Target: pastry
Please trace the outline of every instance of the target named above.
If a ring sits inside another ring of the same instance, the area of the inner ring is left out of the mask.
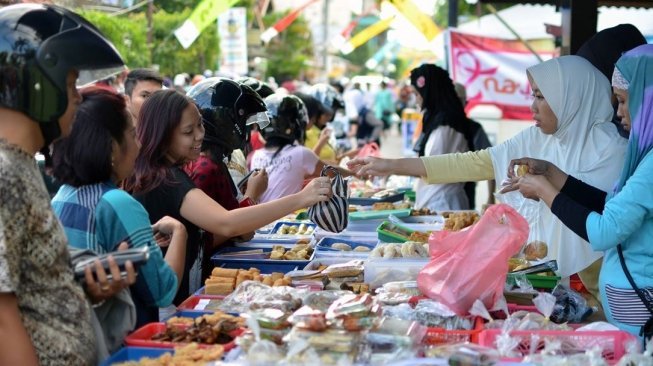
[[[523,251],[526,259],[529,260],[536,260],[546,258],[548,254],[548,248],[547,244],[541,241],[532,241],[525,246]]]
[[[343,251],[350,251],[352,250],[351,246],[345,243],[336,243],[332,244],[331,248]]]
[[[225,277],[236,278],[238,273],[238,269],[231,269],[221,268],[217,267],[212,270],[211,276],[218,277]]]
[[[529,169],[528,165],[518,165],[516,168],[516,174],[518,177],[522,177],[529,173]]]

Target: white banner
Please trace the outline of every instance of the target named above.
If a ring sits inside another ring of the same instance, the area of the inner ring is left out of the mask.
[[[532,113],[529,108],[532,102],[530,86],[525,69],[540,62],[521,42],[514,40],[508,40],[477,36],[461,33],[451,30],[449,34],[449,71],[453,80],[464,85],[467,92],[468,103],[467,109],[479,104],[493,104],[502,110],[504,119],[532,120]],[[545,60],[550,59],[554,52],[538,50],[540,57]]]
[[[220,71],[241,75],[246,75],[248,71],[247,46],[247,36],[246,9],[243,7],[232,8],[221,14],[218,18],[218,32],[220,39]]]

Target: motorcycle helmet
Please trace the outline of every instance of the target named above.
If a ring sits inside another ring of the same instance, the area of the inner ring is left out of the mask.
[[[22,112],[39,124],[46,146],[59,137],[61,133],[58,119],[66,112],[68,101],[66,79],[69,72],[76,69],[79,73],[76,85],[82,86],[108,77],[124,70],[124,62],[115,47],[88,21],[71,11],[54,5],[32,4],[15,4],[0,9],[0,106]]]
[[[330,120],[332,122],[338,109],[344,109],[344,102],[340,94],[333,86],[326,84],[316,84],[309,88],[308,94],[318,100],[322,105],[323,113],[328,113],[332,116]]]
[[[241,77],[234,80],[241,84],[246,85],[253,89],[260,97],[264,99],[270,95],[274,94],[274,90],[266,83],[257,79],[250,77]]]
[[[268,114],[270,123],[262,132],[264,138],[276,137],[284,139],[291,142],[298,141],[303,144],[305,137],[306,126],[308,122],[308,113],[304,104],[301,99],[293,95],[288,95],[272,94],[265,99],[265,103],[268,110]]]
[[[187,95],[194,100],[204,120],[205,132],[204,145],[217,144],[223,148],[223,154],[230,155],[234,149],[243,148],[249,137],[248,126],[256,122],[261,129],[269,124],[265,104],[259,95],[249,87],[225,78],[213,77],[205,79],[198,83],[189,90]]]

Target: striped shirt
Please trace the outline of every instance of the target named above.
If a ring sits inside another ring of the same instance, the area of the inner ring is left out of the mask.
[[[643,303],[641,299],[633,289],[621,289],[607,284],[605,288],[605,293],[610,309],[612,317],[616,320],[627,325],[637,326],[641,326],[645,324],[647,320],[653,316]],[[640,289],[648,293],[647,299],[653,298],[653,288]]]
[[[158,307],[164,307],[171,304],[177,289],[177,279],[175,273],[164,260],[161,251],[155,241],[147,212],[142,205],[126,192],[118,188],[111,182],[76,187],[63,184],[52,201],[52,205],[63,226],[70,246],[80,249],[89,249],[99,254],[115,251],[122,241],[128,242],[130,248],[149,247],[150,256],[148,262],[139,267],[137,280],[131,289],[133,299],[137,309],[137,326],[158,320]]]

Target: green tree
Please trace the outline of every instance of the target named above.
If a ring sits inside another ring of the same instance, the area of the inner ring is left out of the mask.
[[[311,33],[307,23],[301,15],[291,25],[278,35],[271,40],[265,49],[268,60],[267,75],[274,77],[277,81],[281,81],[296,78],[305,70],[307,61],[314,57],[313,52]],[[272,13],[264,17],[264,21],[267,26],[271,26],[290,12],[288,11],[282,13],[278,12]]]
[[[105,36],[109,38],[116,47],[129,67],[145,67],[150,65],[149,52],[146,43],[146,23],[134,21],[128,17],[113,17],[104,12],[92,11],[81,11],[82,16],[94,24]]]
[[[164,11],[160,11],[154,14],[154,38],[153,63],[158,65],[162,74],[171,75],[182,72],[195,73],[200,73],[206,69],[216,70],[219,53],[219,42],[217,34],[217,23],[206,28],[189,48],[185,50],[174,36],[173,32],[186,20],[192,11],[189,7],[183,11],[176,13],[168,13]],[[145,21],[142,13],[137,15],[143,18],[141,21]]]

